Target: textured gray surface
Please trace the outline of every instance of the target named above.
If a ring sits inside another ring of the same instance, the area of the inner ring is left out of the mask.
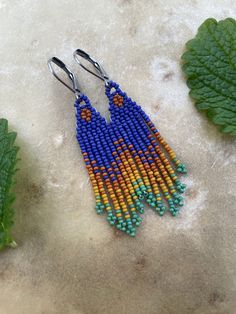
[[[208,17],[222,19],[228,16],[236,18],[236,5],[234,1],[193,0],[189,1],[166,0],[162,1],[106,0],[64,1],[0,0],[0,29],[1,39],[0,60],[0,116],[9,119],[11,128],[18,132],[18,143],[21,147],[20,171],[17,175],[16,223],[14,229],[15,238],[18,243],[17,249],[7,249],[0,253],[0,314],[7,314],[112,314],[236,314],[236,250],[235,243],[236,195],[236,157],[235,141],[222,135],[197,112],[188,96],[188,91],[180,67],[180,57],[184,49],[185,42],[194,36],[199,25]],[[101,82],[88,75],[73,63],[71,53],[78,47],[85,49],[101,61],[108,72],[130,96],[140,103],[188,167],[186,204],[176,220],[167,215],[161,219],[148,209],[135,240],[118,234],[100,217],[95,214],[93,196],[75,137],[73,95],[53,79],[46,66],[46,60],[54,54],[66,61],[79,75],[81,86],[99,110],[107,117],[107,103]]]

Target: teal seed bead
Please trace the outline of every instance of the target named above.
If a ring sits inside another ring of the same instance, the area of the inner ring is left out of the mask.
[[[144,206],[141,202],[138,206],[138,207],[140,210],[144,209]]]
[[[144,191],[143,193],[144,197],[147,197],[148,196],[148,192]]]
[[[153,201],[149,198],[147,200],[148,205],[149,204]]]

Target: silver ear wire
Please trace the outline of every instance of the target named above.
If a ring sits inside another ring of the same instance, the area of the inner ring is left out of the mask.
[[[108,85],[110,79],[109,79],[108,75],[100,64],[96,61],[88,54],[84,51],[80,49],[78,49],[74,51],[73,55],[76,62],[84,69],[91,74],[104,81],[106,86],[107,85]],[[80,57],[86,60],[92,64],[94,66],[97,73],[94,72],[89,69],[80,61],[79,57]]]
[[[47,63],[49,68],[49,69],[54,76],[59,81],[70,90],[74,93],[77,99],[79,98],[81,92],[80,91],[78,81],[75,75],[61,60],[56,57],[53,57],[49,59]],[[54,63],[55,64],[65,72],[68,76],[72,83],[72,87],[70,86],[61,79],[56,73],[52,64]]]

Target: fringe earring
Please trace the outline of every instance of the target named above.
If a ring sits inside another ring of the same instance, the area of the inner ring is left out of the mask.
[[[185,185],[181,184],[175,172],[186,173],[185,166],[177,159],[175,154],[161,136],[150,119],[138,105],[134,102],[120,89],[118,84],[110,80],[101,65],[83,51],[78,49],[74,54],[76,61],[85,69],[105,82],[106,94],[109,100],[109,107],[111,115],[111,122],[109,123],[93,108],[88,98],[80,92],[75,75],[57,58],[50,59],[48,64],[51,71],[62,83],[75,92],[77,98],[75,103],[77,126],[77,136],[95,195],[97,214],[106,212],[108,222],[131,236],[135,236],[137,226],[139,226],[142,220],[140,216],[144,211],[143,199],[161,215],[168,209],[175,217],[183,203],[183,199],[179,193],[184,193]],[[52,61],[67,73],[73,84],[72,88],[63,82],[56,74],[52,67]],[[97,72],[95,73],[88,69],[79,61],[78,56],[82,57],[93,64]]]
[[[98,62],[93,59],[84,51],[77,49],[74,53],[75,60],[86,70],[105,82],[105,91],[109,101],[109,106],[111,122],[104,124],[102,128],[98,127],[91,138],[95,142],[94,147],[96,151],[100,149],[97,158],[104,155],[104,159],[101,163],[100,171],[104,174],[103,179],[97,177],[98,182],[103,182],[102,191],[106,196],[109,201],[102,202],[100,196],[97,196],[97,205],[98,213],[102,212],[101,208],[106,210],[108,214],[108,221],[119,229],[133,236],[135,235],[136,229],[135,227],[139,225],[141,221],[139,214],[144,212],[143,199],[161,216],[168,210],[175,217],[179,211],[179,207],[183,206],[183,197],[180,195],[185,191],[186,185],[181,183],[176,173],[186,173],[186,167],[176,156],[175,152],[168,145],[154,125],[151,120],[139,106],[121,90],[118,84],[110,80],[107,74]],[[96,74],[81,63],[79,56],[90,62],[96,68]],[[96,166],[90,168],[91,173],[96,173],[100,168]]]

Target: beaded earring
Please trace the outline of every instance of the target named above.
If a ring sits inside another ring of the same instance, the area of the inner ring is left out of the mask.
[[[135,236],[137,227],[141,224],[142,219],[139,215],[144,213],[144,200],[161,216],[168,210],[174,217],[178,213],[179,207],[183,206],[183,199],[181,195],[187,187],[179,181],[176,172],[186,173],[186,168],[177,158],[174,152],[165,141],[150,119],[138,105],[122,91],[117,83],[111,81],[101,65],[82,50],[78,49],[74,53],[75,60],[86,70],[105,82],[105,92],[108,98],[111,122],[107,122],[91,104],[88,98],[80,92],[75,75],[57,58],[50,59],[48,65],[53,74],[76,95],[75,107],[76,111],[77,137],[94,191],[96,204],[96,210],[98,214],[106,213],[108,222],[119,230],[123,231],[131,236]],[[52,66],[52,61],[67,73],[73,84],[72,88],[63,82],[56,74]],[[78,56],[87,60],[95,67],[96,73],[84,66],[79,60]]]

